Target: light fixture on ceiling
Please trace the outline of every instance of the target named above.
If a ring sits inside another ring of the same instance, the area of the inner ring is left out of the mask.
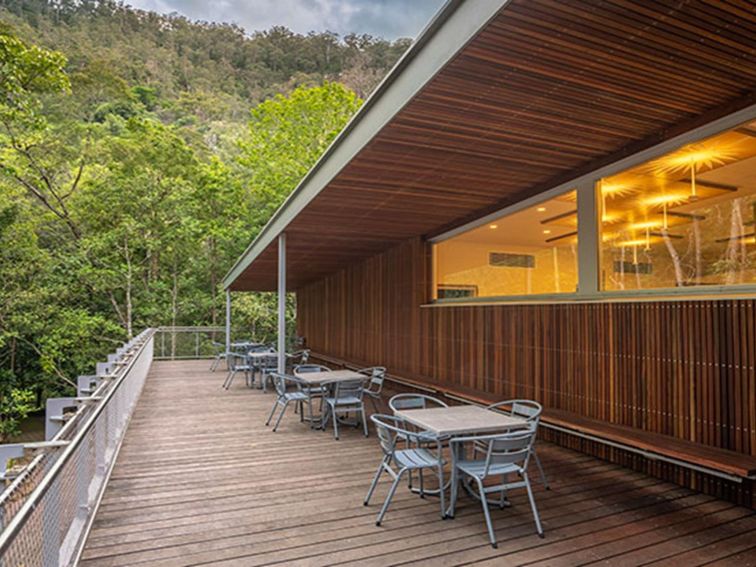
[[[543,230],[543,234],[551,234],[551,230],[545,229],[547,230]]]
[[[489,227],[491,229],[497,229],[498,227],[498,225],[496,224],[490,224]]]
[[[538,207],[537,210],[537,212],[544,212],[546,211],[546,207]]]
[[[736,157],[737,153],[731,143],[727,145],[713,140],[684,147],[677,151],[652,162],[653,170],[658,173],[674,173],[690,171],[690,199],[695,201],[699,198],[697,189],[696,176],[699,169],[703,167],[710,169],[722,165]]]

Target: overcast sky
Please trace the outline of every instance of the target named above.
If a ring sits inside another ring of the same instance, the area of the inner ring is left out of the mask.
[[[127,0],[126,3],[138,8],[166,14],[176,12],[194,20],[235,23],[242,27],[249,33],[282,24],[296,32],[304,34],[310,31],[332,31],[342,35],[352,32],[360,34],[366,33],[390,39],[401,37],[414,38],[432,16],[443,4],[444,0]]]

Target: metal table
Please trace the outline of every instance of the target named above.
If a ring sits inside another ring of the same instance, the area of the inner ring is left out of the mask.
[[[521,429],[529,427],[527,420],[507,415],[478,406],[470,405],[459,405],[461,406],[441,407],[395,411],[395,415],[416,426],[421,429],[432,433],[439,438],[461,437],[471,435],[480,435],[500,433],[515,429]],[[469,486],[463,483],[465,490],[476,498],[481,498]],[[434,495],[438,494],[439,490],[423,490],[424,494]],[[417,489],[412,488],[413,492],[418,493]],[[455,460],[457,455],[452,455]],[[448,482],[443,488],[447,488]]]
[[[370,378],[364,374],[349,370],[338,370],[334,371],[306,372],[299,373],[295,371],[295,376],[308,385],[319,385],[328,382],[339,382],[355,380],[367,380]]]

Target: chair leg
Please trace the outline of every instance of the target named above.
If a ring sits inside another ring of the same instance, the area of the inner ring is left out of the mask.
[[[221,356],[217,355],[211,364],[210,369],[211,372],[215,372],[219,363],[220,357]]]
[[[455,514],[456,503],[458,495],[458,488],[459,480],[456,468],[452,465],[451,485],[450,502],[450,506],[448,516],[450,518],[454,518]]]
[[[278,405],[278,398],[274,403],[265,425],[267,426],[269,425],[272,418]]]
[[[494,549],[498,547],[493,528],[488,505],[484,489],[483,481],[479,478],[475,477],[478,485],[479,493],[481,496],[481,502],[483,510],[491,544]]]
[[[369,435],[368,427],[366,417],[366,409],[363,404],[361,411],[364,433],[365,437],[368,437]]]
[[[530,503],[531,508],[539,537],[543,538],[544,534],[541,523],[539,514],[536,505],[532,490],[527,474],[523,475]]]
[[[540,474],[542,484],[546,490],[550,490],[550,486],[539,458],[533,446],[531,453],[534,459]]]
[[[368,507],[370,499],[372,496],[380,478],[384,470],[384,466],[386,463],[386,457],[384,457],[379,465],[377,470],[364,501],[364,505]]]
[[[442,519],[446,519],[445,496],[444,482],[443,463],[439,461],[437,473],[439,485],[439,495],[441,510],[441,515]]]
[[[228,390],[232,384],[234,378],[236,374],[236,370],[232,369],[229,373],[223,385],[224,389]]]
[[[332,417],[333,422],[335,439],[339,441],[338,422],[338,414],[335,408],[333,408]]]
[[[381,510],[378,516],[376,523],[377,526],[380,526],[383,519],[386,513],[392,499],[395,493],[402,476],[406,469],[402,468],[399,472],[393,482],[388,493]]]
[[[286,409],[288,405],[288,399],[284,404],[280,414],[279,415],[275,425],[272,432],[276,432],[279,425],[281,421]]]

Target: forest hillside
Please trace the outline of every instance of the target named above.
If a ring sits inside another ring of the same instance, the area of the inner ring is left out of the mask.
[[[223,296],[218,284],[227,270],[410,43],[316,31],[302,36],[280,27],[249,35],[236,26],[205,23],[136,10],[111,0],[0,0],[0,357],[0,442],[14,436],[24,415],[40,406],[46,397],[71,391],[73,381],[119,343],[146,326],[222,324]],[[234,320],[246,333],[253,326],[261,337],[274,331],[271,297],[242,294],[234,303]]]

